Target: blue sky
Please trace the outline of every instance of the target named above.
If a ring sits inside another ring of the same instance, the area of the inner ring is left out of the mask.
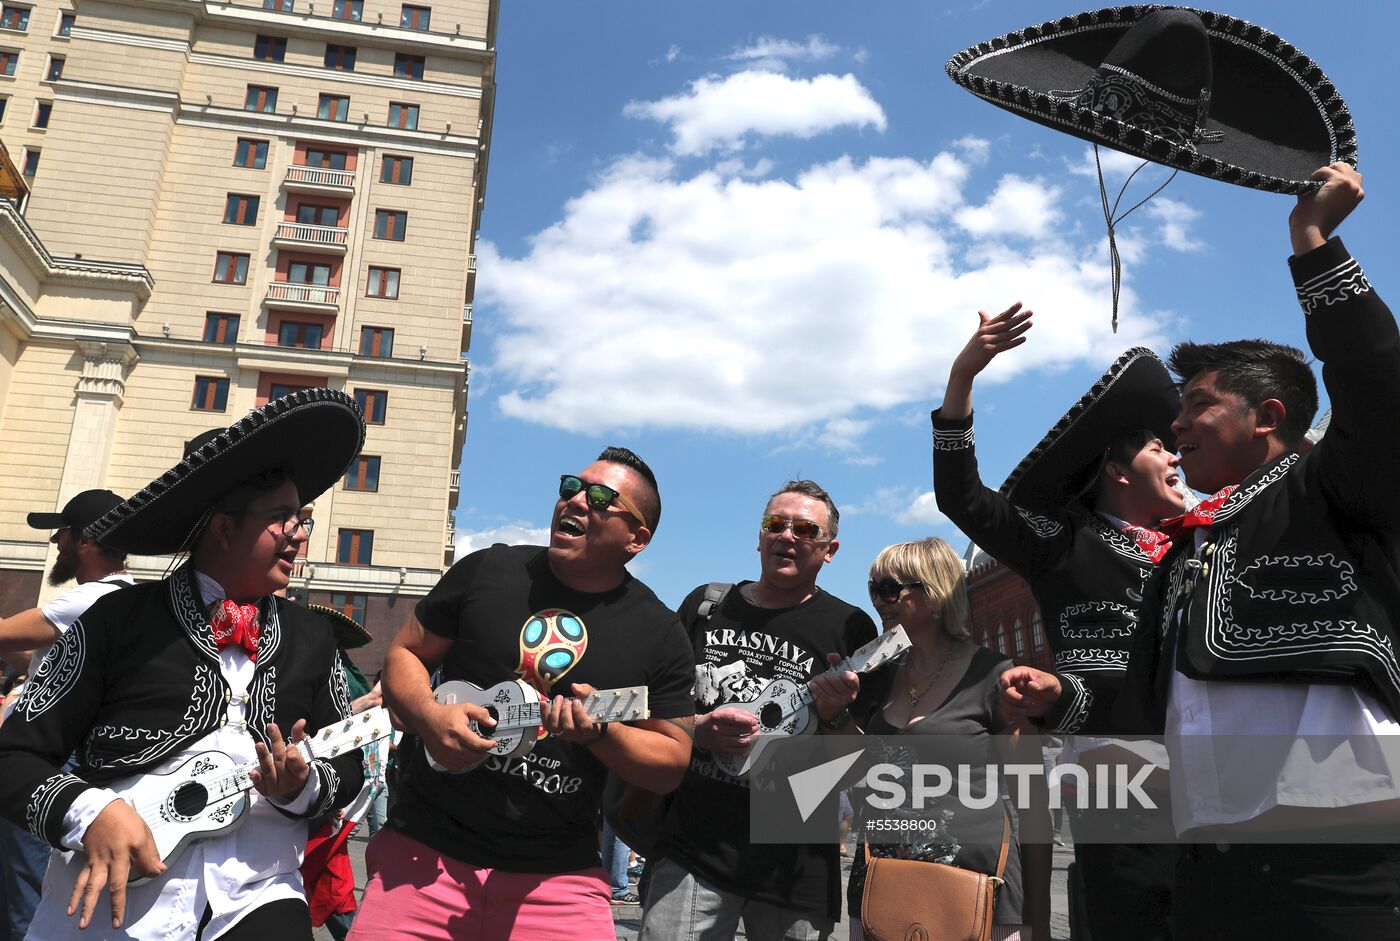
[[[968,544],[932,505],[928,412],[940,401],[950,362],[972,331],[978,307],[994,312],[1020,299],[1038,312],[1028,344],[1001,359],[977,387],[978,444],[984,479],[993,487],[1124,348],[1260,336],[1304,346],[1304,326],[1286,269],[1288,199],[1182,174],[1119,231],[1127,262],[1119,334],[1111,335],[1107,252],[1088,146],[986,104],[950,82],[942,66],[960,48],[1079,8],[1038,4],[711,0],[508,0],[500,16],[498,88],[475,310],[469,424],[457,525],[459,552],[496,542],[544,541],[558,476],[584,468],[605,443],[631,446],[656,469],[666,509],[656,539],[631,569],[673,606],[696,584],[757,577],[757,522],[767,495],[791,476],[809,476],[830,489],[842,511],[841,548],[821,580],[825,588],[864,607],[867,564],[885,544],[933,535]],[[1274,30],[1317,60],[1347,98],[1357,125],[1368,199],[1341,231],[1381,293],[1400,298],[1394,219],[1400,218],[1393,39],[1400,27],[1400,9],[1388,2],[1352,4],[1337,18],[1317,4],[1251,0],[1221,10]],[[1110,180],[1136,162],[1109,157]]]

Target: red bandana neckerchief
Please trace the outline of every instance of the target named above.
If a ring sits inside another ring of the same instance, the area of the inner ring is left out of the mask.
[[[1124,526],[1123,532],[1135,540],[1140,549],[1147,554],[1154,564],[1160,561],[1167,553],[1175,540],[1181,537],[1195,527],[1212,525],[1215,516],[1236,488],[1231,485],[1202,500],[1194,507],[1182,515],[1162,520],[1160,524],[1160,530],[1131,525]]]
[[[240,605],[228,598],[214,604],[211,609],[210,623],[212,638],[219,649],[235,644],[242,647],[248,654],[250,660],[256,663],[260,629],[258,621],[258,605]]]

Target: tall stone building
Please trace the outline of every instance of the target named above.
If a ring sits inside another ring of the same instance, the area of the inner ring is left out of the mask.
[[[994,559],[974,543],[969,543],[963,559],[967,578],[970,611],[969,618],[974,642],[998,650],[1019,665],[1027,665],[1048,671],[1054,671],[1053,653],[1049,648],[1040,609],[1026,581]]]
[[[0,614],[36,602],[52,548],[24,523],[25,512],[59,506],[76,491],[105,486],[126,496],[180,458],[184,442],[292,389],[323,384],[356,396],[370,424],[364,454],[346,477],[312,507],[318,524],[292,588],[302,598],[339,607],[366,623],[377,639],[358,659],[372,670],[404,615],[451,561],[459,459],[464,440],[476,238],[481,217],[493,113],[497,0],[78,0],[43,0],[0,7],[0,134],[28,188],[0,206]],[[157,577],[169,559],[133,559],[137,578]]]

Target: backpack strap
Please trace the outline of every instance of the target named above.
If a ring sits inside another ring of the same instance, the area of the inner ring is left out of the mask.
[[[704,598],[697,609],[697,616],[706,620],[710,619],[723,602],[735,583],[712,582],[708,584],[705,590]]]

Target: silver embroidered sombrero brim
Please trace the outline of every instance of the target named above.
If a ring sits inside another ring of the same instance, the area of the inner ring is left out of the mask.
[[[1191,173],[1270,192],[1297,194],[1316,188],[1310,176],[1319,167],[1340,161],[1356,165],[1357,137],[1347,105],[1319,66],[1294,46],[1260,26],[1226,15],[1198,9],[1136,4],[1081,13],[1018,30],[958,52],[945,66],[953,81],[992,104],[1074,136]]]
[[[85,529],[84,534],[118,550],[151,556],[187,550],[213,503],[238,485],[268,471],[280,468],[295,485],[302,502],[312,501],[342,477],[364,444],[365,426],[361,412],[351,396],[324,387],[297,391],[266,403],[227,428],[196,437],[180,462]]]
[[[1018,506],[1036,509],[1061,509],[1076,499],[1097,474],[1104,453],[1114,438],[1138,430],[1150,430],[1171,450],[1176,446],[1171,424],[1178,414],[1180,398],[1177,386],[1166,367],[1153,352],[1140,346],[1126,350],[1018,464],[1001,486],[1001,493]]]
[[[346,649],[353,649],[365,646],[373,640],[373,636],[359,623],[338,609],[318,604],[306,604],[307,609],[325,617],[331,624],[339,647]]]

